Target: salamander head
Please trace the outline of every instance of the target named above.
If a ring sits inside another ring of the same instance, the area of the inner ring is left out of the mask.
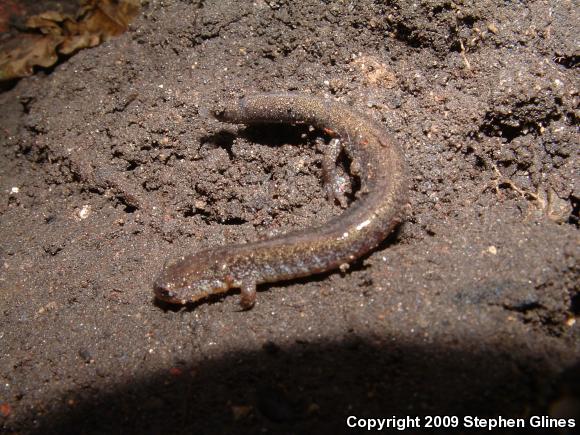
[[[236,123],[241,123],[245,120],[244,113],[244,98],[239,100],[232,100],[219,103],[212,113],[213,116],[218,120],[223,122]]]
[[[224,292],[234,286],[234,280],[228,273],[228,266],[223,260],[223,255],[219,255],[216,251],[203,251],[184,257],[177,261],[166,265],[161,273],[154,282],[154,291],[157,298],[170,303],[183,304],[199,300],[212,294]]]

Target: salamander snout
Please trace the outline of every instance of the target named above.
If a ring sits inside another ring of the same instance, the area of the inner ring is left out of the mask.
[[[227,271],[228,265],[224,260],[226,251],[215,249],[211,251],[206,250],[182,257],[176,261],[168,263],[156,279],[153,286],[156,297],[161,300],[175,304],[186,304],[202,299],[212,294],[225,292],[235,284]]]
[[[164,281],[159,277],[154,283],[154,293],[157,298],[166,302],[180,304],[184,304],[186,301],[179,297],[178,294],[171,290],[172,286]]]
[[[235,123],[242,122],[244,118],[243,114],[244,98],[236,101],[227,101],[218,103],[212,112],[213,117],[220,121],[225,122]]]

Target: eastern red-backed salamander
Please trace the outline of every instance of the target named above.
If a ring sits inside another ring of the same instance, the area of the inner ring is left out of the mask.
[[[328,194],[345,205],[344,196],[332,182],[336,180],[336,160],[342,146],[351,160],[350,172],[360,178],[360,189],[353,204],[342,214],[322,225],[261,241],[206,249],[184,257],[172,264],[166,266],[153,284],[156,297],[167,302],[183,304],[199,300],[213,294],[225,292],[231,288],[241,288],[241,305],[245,308],[253,307],[256,299],[256,285],[302,277],[339,268],[344,269],[349,263],[376,247],[404,219],[408,183],[403,153],[382,125],[345,105],[331,100],[307,95],[290,94],[263,94],[248,96],[237,101],[225,103],[215,113],[216,118],[227,123],[246,124],[275,123],[308,124],[340,137],[341,141],[333,139],[323,160],[323,169]]]

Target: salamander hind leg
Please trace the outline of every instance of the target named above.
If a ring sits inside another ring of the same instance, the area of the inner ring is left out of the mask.
[[[339,139],[332,139],[327,146],[324,147],[323,152],[322,166],[323,174],[323,181],[329,201],[337,201],[343,209],[347,207],[347,199],[346,192],[349,183],[345,176],[340,174],[337,167],[337,161],[343,146]]]
[[[256,300],[256,280],[243,280],[241,286],[241,295],[240,304],[243,310],[248,310],[252,308],[255,304]]]

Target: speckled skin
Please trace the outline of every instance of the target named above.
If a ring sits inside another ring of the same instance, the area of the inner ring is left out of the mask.
[[[266,123],[306,123],[342,138],[342,145],[352,161],[350,171],[360,177],[361,188],[354,203],[342,214],[323,225],[257,242],[208,249],[183,257],[174,264],[167,265],[156,280],[154,286],[157,298],[173,303],[185,303],[199,300],[211,294],[224,292],[231,288],[241,288],[241,305],[247,309],[255,303],[257,284],[292,279],[343,267],[375,247],[403,220],[407,194],[407,178],[404,157],[399,147],[380,124],[338,102],[302,94],[258,94],[224,104],[214,115],[224,122],[247,124]]]

